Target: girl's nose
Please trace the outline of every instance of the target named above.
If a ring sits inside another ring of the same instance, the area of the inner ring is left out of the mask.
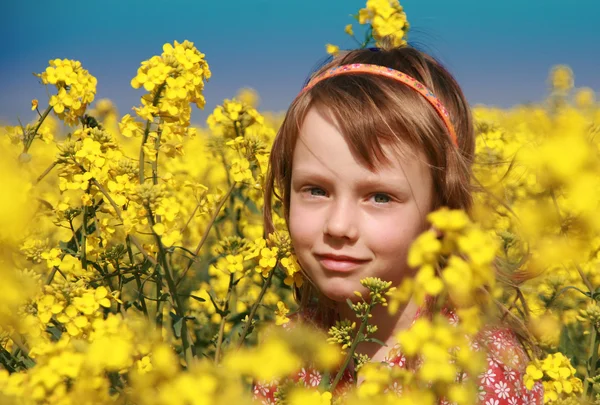
[[[336,201],[331,207],[325,220],[324,229],[325,234],[335,238],[343,238],[351,240],[355,240],[358,236],[357,217],[357,213],[350,202]]]

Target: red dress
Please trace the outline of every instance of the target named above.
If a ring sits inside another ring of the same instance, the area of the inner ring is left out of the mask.
[[[481,333],[480,338],[472,343],[472,349],[476,351],[485,350],[487,355],[487,370],[478,376],[478,403],[482,405],[543,405],[544,389],[542,384],[539,380],[530,391],[523,384],[523,378],[528,361],[528,357],[513,331],[507,328],[496,327],[488,329]],[[276,403],[274,396],[280,382],[275,380],[268,382],[259,382],[254,384],[253,391],[254,399],[263,404],[270,405]],[[302,368],[292,378],[306,387],[317,387],[320,383],[323,376],[319,371],[311,368]],[[406,368],[406,358],[402,353],[399,344],[391,348],[383,362],[392,367],[399,367]],[[347,369],[335,391],[342,392],[354,384],[352,373]],[[315,311],[306,310],[296,315],[302,318],[308,319],[315,323]],[[402,386],[395,383],[386,388],[386,392],[393,391],[401,396]],[[451,323],[456,324],[459,319],[453,311],[444,311]],[[450,405],[447,401],[441,400],[440,405]],[[415,320],[420,316],[422,311],[418,311]]]

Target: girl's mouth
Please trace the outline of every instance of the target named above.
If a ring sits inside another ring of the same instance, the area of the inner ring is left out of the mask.
[[[348,256],[326,254],[322,255],[316,254],[315,256],[322,266],[326,269],[330,271],[339,272],[348,272],[354,270],[358,268],[369,261],[369,259],[361,259]]]

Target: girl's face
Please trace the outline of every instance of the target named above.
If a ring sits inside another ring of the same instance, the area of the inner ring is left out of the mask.
[[[354,156],[339,130],[313,107],[307,114],[294,150],[291,185],[289,229],[295,252],[302,267],[324,295],[335,301],[343,301],[354,296],[353,291],[367,292],[359,281],[366,277],[378,277],[397,285],[405,276],[413,274],[406,264],[407,253],[411,243],[425,228],[425,216],[432,205],[432,179],[422,154],[410,157],[401,156],[390,147],[384,149],[391,162],[374,172],[361,165]]]

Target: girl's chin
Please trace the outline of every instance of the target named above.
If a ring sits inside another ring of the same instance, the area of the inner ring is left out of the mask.
[[[358,301],[359,299],[355,293],[355,291],[359,291],[363,296],[368,296],[368,291],[359,283],[353,284],[347,283],[343,283],[347,285],[335,285],[329,284],[324,286],[320,286],[321,292],[328,298],[333,301],[338,302],[344,302],[348,299],[354,302]]]

